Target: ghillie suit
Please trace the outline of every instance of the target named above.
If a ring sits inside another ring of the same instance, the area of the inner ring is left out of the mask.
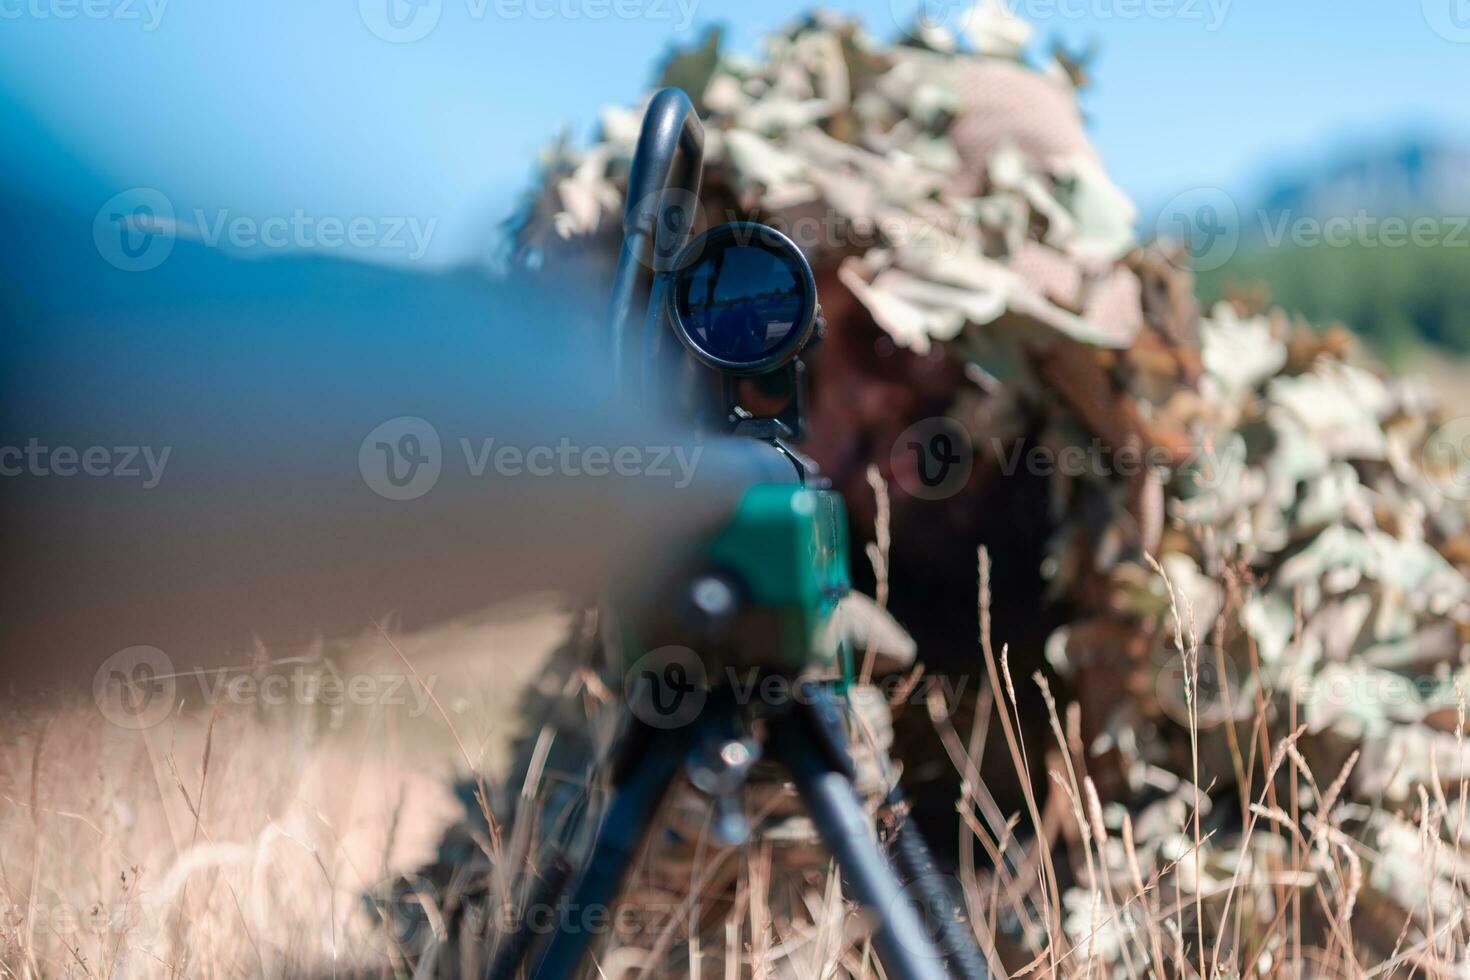
[[[1470,615],[1463,447],[1454,423],[1441,429],[1425,391],[1382,375],[1340,329],[1320,333],[1244,297],[1201,314],[1183,247],[1134,241],[1135,210],[1107,177],[1085,134],[1075,95],[1085,70],[1061,51],[1037,68],[1025,56],[1028,27],[993,4],[969,12],[964,38],[927,28],[902,45],[880,45],[851,20],[817,15],[769,37],[759,61],[720,52],[717,39],[671,58],[661,80],[690,92],[708,128],[703,224],[753,217],[785,230],[812,259],[830,334],[811,359],[808,451],[845,495],[856,541],[892,540],[857,577],[916,638],[920,663],[933,675],[978,679],[961,709],[894,703],[904,781],[1008,967],[1124,973],[1355,972],[1354,962],[1446,972],[1466,947],[1464,712]],[[515,235],[515,264],[601,295],[616,253],[622,187],[642,108],[609,108],[594,146],[554,146]],[[917,452],[937,423],[963,430],[969,475],[942,494],[931,493]],[[977,649],[976,549],[983,546],[993,567],[986,656]],[[736,935],[746,958],[771,937]]]

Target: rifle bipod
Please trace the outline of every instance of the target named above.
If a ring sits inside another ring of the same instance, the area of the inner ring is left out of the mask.
[[[674,728],[648,723],[649,711],[631,711],[613,752],[610,793],[585,860],[570,873],[561,854],[553,858],[527,900],[555,910],[556,928],[533,935],[526,914],[515,917],[516,929],[503,937],[486,973],[487,980],[511,980],[523,974],[529,980],[572,980],[580,976],[597,931],[573,925],[577,909],[610,911],[657,821],[661,804],[682,771],[693,786],[714,801],[714,836],[731,845],[743,841],[748,831],[739,796],[752,765],[765,753],[790,774],[815,829],[838,864],[846,897],[858,903],[871,927],[871,944],[891,980],[986,980],[987,970],[972,933],[932,871],[932,860],[915,828],[895,850],[903,879],[889,862],[854,787],[854,766],[847,750],[844,706],[829,685],[807,680],[791,685],[780,701],[764,700],[756,725],[750,726],[732,690],[713,689],[697,715]],[[895,788],[887,802],[903,809]]]

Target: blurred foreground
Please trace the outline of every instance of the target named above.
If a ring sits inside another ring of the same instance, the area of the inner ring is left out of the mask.
[[[123,684],[102,683],[96,700],[78,697],[62,705],[6,705],[8,721],[0,757],[0,936],[5,976],[48,977],[321,977],[402,975],[407,951],[445,937],[434,894],[412,910],[372,903],[404,875],[436,860],[443,830],[463,815],[451,786],[474,769],[492,779],[505,771],[518,700],[566,629],[567,617],[552,597],[536,597],[415,635],[372,633],[285,660],[262,659],[226,669],[189,669],[168,680],[174,699],[149,690],[133,705]]]

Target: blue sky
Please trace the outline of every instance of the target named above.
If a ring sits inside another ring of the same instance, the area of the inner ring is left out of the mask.
[[[435,223],[430,261],[455,262],[486,243],[530,176],[534,154],[564,123],[585,139],[602,103],[635,99],[667,44],[693,42],[709,23],[723,23],[734,46],[747,49],[797,8],[788,0],[140,0],[0,0],[0,94],[27,123],[7,140],[8,168],[41,196],[69,197],[55,160],[37,149],[43,142],[97,180],[97,193],[140,186],[160,189],[181,212],[240,215],[387,215]],[[1085,97],[1094,136],[1118,182],[1146,206],[1198,185],[1240,188],[1266,167],[1315,155],[1337,140],[1425,129],[1470,138],[1470,0],[1006,0],[1037,26],[1037,39],[1101,44],[1095,88]],[[875,35],[892,37],[918,7],[912,0],[868,0],[835,6],[861,14]],[[398,44],[378,35],[411,35],[433,23],[425,36]],[[400,26],[384,18],[388,2],[399,4]],[[77,200],[85,212],[103,203]],[[955,10],[930,0],[930,11]]]

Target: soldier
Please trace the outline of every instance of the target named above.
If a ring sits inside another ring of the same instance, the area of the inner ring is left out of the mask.
[[[1208,921],[1206,866],[1239,848],[1264,856],[1274,835],[1250,816],[1263,791],[1297,800],[1298,779],[1333,785],[1325,798],[1429,799],[1467,771],[1456,751],[1470,620],[1462,455],[1450,429],[1436,429],[1422,390],[1383,378],[1339,331],[1320,335],[1243,299],[1201,315],[1180,249],[1134,241],[1135,209],[1107,177],[1076,107],[1083,67],[1060,51],[1039,69],[1026,60],[1027,26],[994,3],[969,13],[963,38],[929,25],[895,47],[874,42],[854,20],[817,14],[769,37],[759,62],[721,52],[718,35],[668,61],[661,80],[689,91],[708,127],[703,225],[755,218],[788,233],[813,261],[829,333],[811,359],[808,451],[848,501],[854,540],[878,543],[855,577],[911,633],[928,672],[974,682],[958,704],[892,704],[904,780],[934,844],[962,874],[979,834],[1001,880],[1034,890],[1038,863],[1050,868],[1001,943],[1024,965],[1050,940],[1049,917],[1097,955],[1161,959],[1159,937],[1136,919],[1101,953],[1094,904],[1117,889],[1181,887]],[[561,276],[610,271],[637,109],[609,109],[595,146],[555,146],[514,234],[517,265]],[[1350,877],[1335,856],[1319,924],[1370,898],[1392,924],[1358,937],[1389,956],[1399,924],[1423,923],[1417,888],[1446,887],[1443,873]],[[977,644],[976,549],[985,547],[990,563],[988,639],[1009,645],[1005,684]],[[1391,852],[1406,846],[1414,825],[1375,809],[1350,829]],[[1132,870],[1101,843],[1120,834],[1124,810],[1156,836],[1129,848]],[[1009,746],[984,753],[977,783],[954,744],[982,745],[999,725]],[[1030,810],[1016,836],[1041,842],[1016,852],[1008,815]],[[1344,832],[1319,810],[1319,845]],[[1055,708],[1049,688],[1060,682],[1077,709]],[[1310,848],[1296,848],[1286,866],[1307,874]],[[1218,838],[1205,843],[1201,815],[1213,812]],[[898,635],[870,611],[869,632]],[[1203,924],[1189,960],[1214,937]],[[1246,889],[1282,892],[1247,875]]]

